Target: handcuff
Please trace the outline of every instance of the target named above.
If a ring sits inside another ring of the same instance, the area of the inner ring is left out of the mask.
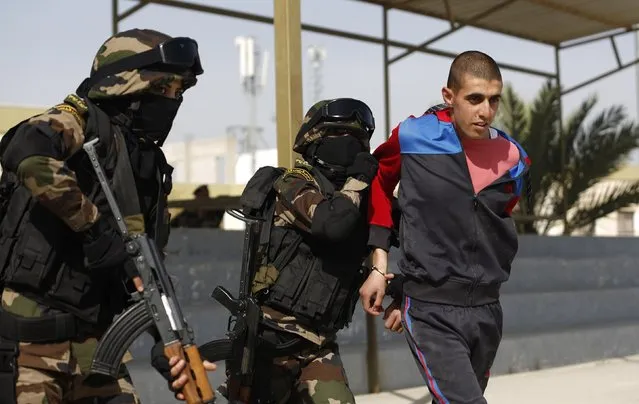
[[[386,274],[384,273],[380,270],[374,265],[371,267],[371,271],[375,271],[379,273],[386,278]],[[387,285],[390,284],[390,279],[389,279],[387,280],[386,281]]]

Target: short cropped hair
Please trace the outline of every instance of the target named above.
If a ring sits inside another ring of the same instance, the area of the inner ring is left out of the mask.
[[[451,65],[447,82],[447,87],[453,90],[457,90],[461,88],[464,75],[468,74],[474,77],[489,80],[497,80],[501,81],[502,79],[499,67],[493,58],[483,52],[471,50],[472,51],[466,51],[456,56]]]

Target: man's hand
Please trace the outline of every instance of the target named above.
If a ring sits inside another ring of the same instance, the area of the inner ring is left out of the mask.
[[[361,287],[359,291],[362,304],[365,311],[372,315],[379,315],[383,310],[382,304],[385,294],[388,281],[394,277],[394,274],[387,274],[383,275],[374,269],[369,275],[367,279]]]
[[[386,328],[394,332],[403,333],[403,328],[401,320],[401,314],[400,303],[394,299],[393,302],[386,308],[383,319],[385,320],[384,324]]]
[[[359,152],[356,156],[352,165],[347,168],[347,176],[358,179],[368,184],[370,184],[374,178],[378,170],[378,162],[375,157],[368,152]]]
[[[371,271],[367,279],[361,287],[359,291],[362,304],[365,311],[372,315],[378,315],[383,311],[382,304],[385,294],[388,281],[395,276],[387,273],[388,252],[380,248],[376,248],[373,252],[372,259],[372,264],[375,269]]]
[[[182,373],[186,365],[186,361],[178,356],[173,356],[168,359],[164,353],[164,345],[161,340],[157,340],[151,349],[151,366],[169,383],[169,389],[175,394],[175,398],[184,401],[185,399],[184,394],[180,393],[180,391],[184,386],[188,380],[188,377]],[[214,371],[216,368],[215,364],[205,360],[201,362],[204,367],[204,369],[210,372]]]
[[[164,347],[162,341],[158,341],[152,348],[151,353],[151,365],[166,379],[169,384],[169,389],[175,393],[175,397],[180,400],[186,400],[183,394],[179,392],[184,386],[188,379],[186,375],[181,374],[186,365],[185,359],[181,359],[177,356],[174,356],[167,360],[163,350]],[[204,369],[208,371],[213,371],[216,369],[216,365],[205,360],[203,362]]]
[[[122,269],[127,279],[131,279],[137,291],[143,292],[143,283],[136,266],[131,257],[126,250],[126,245],[120,233],[110,225],[106,215],[101,215],[93,226],[86,231],[83,245],[83,249],[87,262],[89,268],[96,271],[112,271],[118,268]]]
[[[188,378],[185,374],[181,374],[185,367],[186,363],[184,359],[180,359],[178,356],[174,356],[169,359],[169,367],[171,365],[170,374],[173,379],[173,381],[170,385],[171,390],[176,393],[175,396],[178,400],[184,401],[185,399],[184,395],[179,392],[184,386],[187,382]],[[203,364],[204,368],[208,371],[212,371],[216,370],[216,365],[204,359]],[[180,375],[177,379],[175,378]]]

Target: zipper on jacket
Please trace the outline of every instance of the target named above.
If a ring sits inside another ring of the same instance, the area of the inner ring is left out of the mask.
[[[469,292],[469,299],[472,305],[472,295],[474,291],[479,280],[478,275],[476,270],[477,258],[478,229],[477,218],[477,213],[479,202],[477,193],[473,193],[473,225],[474,229],[472,249],[471,251],[472,257],[469,264],[470,264],[472,275],[473,277],[471,286]],[[472,178],[471,180],[471,186],[472,184]]]

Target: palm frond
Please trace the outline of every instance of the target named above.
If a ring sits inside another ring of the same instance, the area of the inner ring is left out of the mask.
[[[529,175],[531,184],[532,194],[531,200],[533,207],[532,211],[536,213],[540,211],[542,203],[546,198],[550,187],[557,179],[557,162],[553,161],[552,149],[555,147],[558,130],[557,124],[559,92],[552,82],[547,81],[532,104],[530,109],[528,129],[529,133],[522,145],[527,152],[532,162]]]
[[[597,101],[597,96],[593,95],[588,98],[577,108],[575,110],[568,119],[562,134],[566,145],[566,154],[567,160],[570,160],[576,151],[574,146],[576,139],[577,139],[583,136],[586,117],[590,114]]]
[[[571,177],[568,186],[566,198],[569,205],[576,203],[582,193],[602,179],[618,170],[628,156],[639,144],[639,130],[633,123],[623,122],[625,118],[621,108],[613,107],[601,113],[589,127],[583,131],[575,142],[574,148],[576,151],[570,164]]]
[[[522,99],[514,92],[513,88],[510,84],[506,84],[502,92],[502,96],[500,104],[500,109],[499,124],[503,130],[521,143],[525,141],[529,133],[526,128],[528,124],[526,107]]]
[[[606,216],[611,213],[635,203],[639,203],[639,181],[634,182],[612,182],[608,184],[598,186],[596,190],[591,190],[583,199],[574,213],[570,215],[569,222],[569,226],[573,229],[585,227],[598,219]]]

